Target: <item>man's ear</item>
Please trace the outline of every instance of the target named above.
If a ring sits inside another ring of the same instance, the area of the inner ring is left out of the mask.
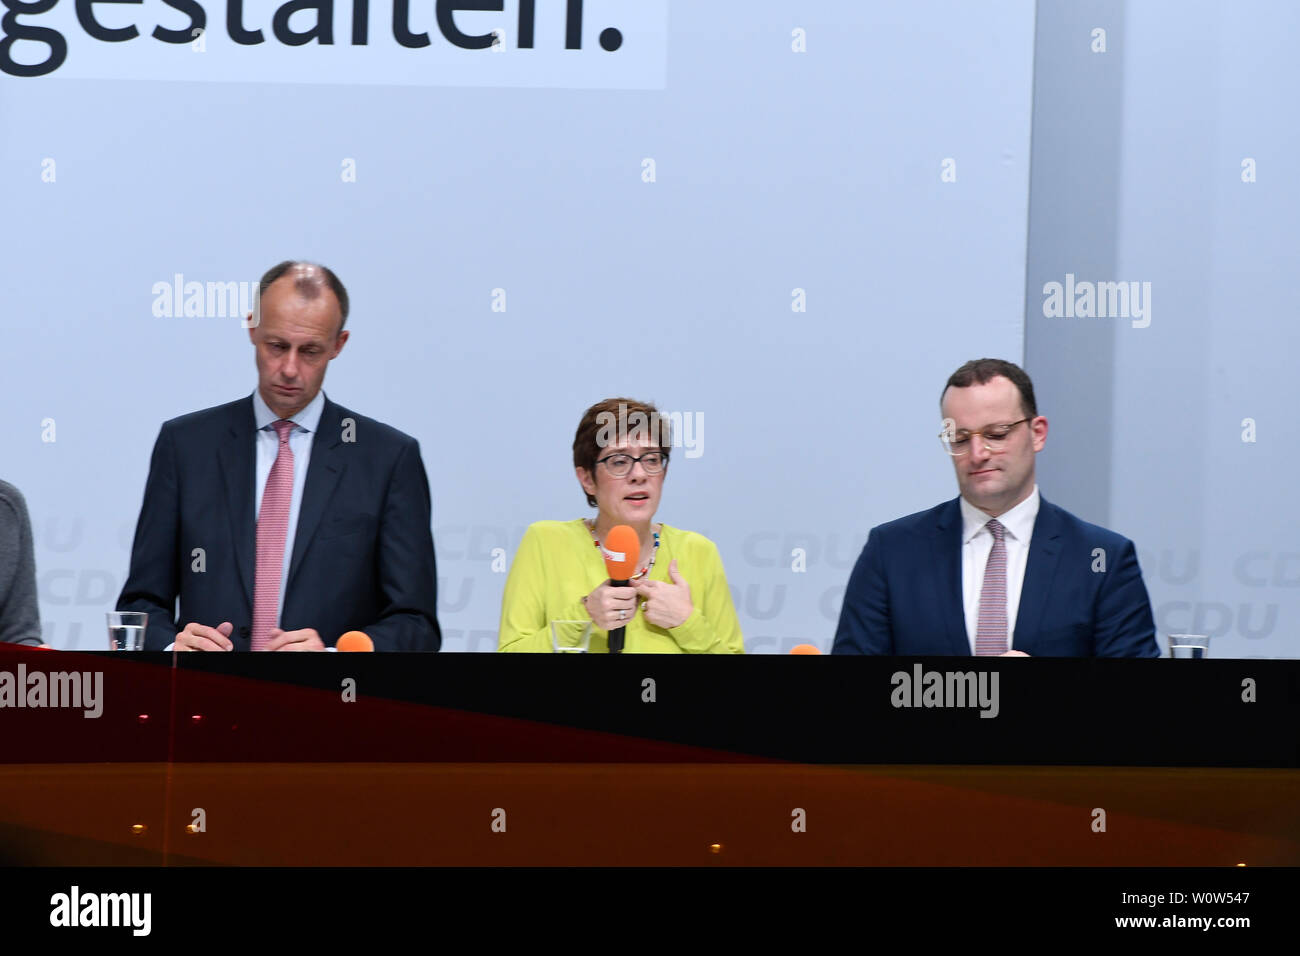
[[[1048,420],[1043,416],[1038,416],[1030,422],[1032,431],[1034,450],[1039,451],[1043,448],[1048,432]]]
[[[333,354],[330,359],[337,357],[341,352],[349,337],[349,332],[344,330],[339,333],[337,338]]]

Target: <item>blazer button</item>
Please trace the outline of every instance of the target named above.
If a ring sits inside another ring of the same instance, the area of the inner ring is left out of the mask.
[[[244,638],[249,637],[250,629],[248,626],[240,626],[240,636]]]

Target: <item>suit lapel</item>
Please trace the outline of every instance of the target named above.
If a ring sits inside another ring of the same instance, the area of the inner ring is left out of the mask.
[[[217,451],[218,469],[223,483],[235,554],[235,561],[250,610],[253,600],[255,534],[254,509],[256,475],[255,460],[255,424],[251,397],[235,406],[227,436]]]
[[[961,516],[957,498],[941,508],[932,539],[932,558],[937,588],[935,599],[941,615],[950,653],[961,655],[970,655],[969,639],[966,632],[961,577]]]
[[[1022,587],[1014,638],[1012,644],[1012,649],[1025,650],[1040,631],[1045,607],[1061,553],[1061,522],[1058,508],[1040,498],[1039,510],[1035,522]]]
[[[338,406],[326,398],[312,447],[295,536],[293,552],[286,582],[286,601],[304,556],[325,513],[345,466],[340,453],[342,442],[341,424],[342,414]]]

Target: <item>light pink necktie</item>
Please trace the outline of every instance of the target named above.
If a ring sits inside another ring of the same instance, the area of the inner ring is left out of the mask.
[[[279,420],[273,423],[279,439],[278,452],[265,485],[257,523],[256,540],[256,562],[251,646],[254,651],[265,650],[272,630],[278,625],[277,611],[283,566],[284,551],[293,487],[294,457],[288,440],[295,423],[288,420]]]
[[[975,652],[977,656],[989,656],[1002,654],[1008,650],[1007,631],[1006,553],[1004,540],[1005,528],[996,519],[990,519],[986,525],[994,539],[987,563],[980,597]]]

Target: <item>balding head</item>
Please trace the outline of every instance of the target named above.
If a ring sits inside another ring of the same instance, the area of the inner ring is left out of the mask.
[[[298,260],[284,260],[265,272],[259,283],[258,296],[259,301],[274,283],[290,284],[298,297],[308,300],[315,300],[328,293],[333,295],[338,307],[338,331],[342,333],[349,311],[349,301],[347,291],[335,273],[327,267],[316,263]],[[260,321],[260,314],[254,314],[254,325]]]

